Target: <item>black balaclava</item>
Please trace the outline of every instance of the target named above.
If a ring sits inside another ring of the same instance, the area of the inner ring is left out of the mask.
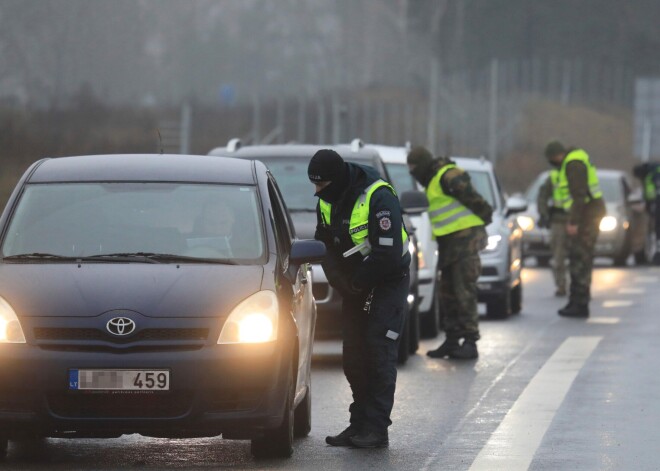
[[[561,154],[565,154],[569,151],[565,147],[560,141],[555,140],[548,143],[545,148],[544,154],[550,165],[556,168],[561,168],[563,162],[557,162],[550,160],[555,156]]]
[[[341,197],[348,186],[349,181],[348,168],[341,156],[333,150],[329,149],[321,149],[315,153],[310,162],[308,168],[308,176],[311,182],[316,183],[329,181],[331,183],[320,191],[314,194],[328,203],[335,204],[340,201]]]
[[[407,164],[416,166],[410,173],[419,183],[425,187],[427,187],[437,170],[437,160],[433,158],[433,157],[429,150],[421,146],[412,148],[407,157]]]

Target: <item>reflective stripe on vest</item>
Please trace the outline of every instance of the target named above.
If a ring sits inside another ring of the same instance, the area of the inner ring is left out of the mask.
[[[602,198],[602,192],[600,188],[599,182],[595,167],[590,163],[588,155],[584,150],[577,149],[572,151],[565,157],[560,170],[558,192],[560,207],[568,211],[571,207],[573,203],[569,188],[568,179],[566,173],[566,168],[569,163],[573,161],[581,161],[587,168],[587,174],[589,190],[589,194],[585,199],[585,203],[594,199],[598,199]]]
[[[483,220],[477,216],[460,202],[453,197],[444,193],[440,183],[442,176],[449,170],[456,167],[456,165],[450,164],[441,168],[431,180],[426,190],[429,206],[428,214],[432,225],[432,232],[435,237],[443,236],[469,228],[484,225]]]
[[[386,187],[396,195],[394,188],[389,184],[382,180],[377,180],[364,190],[362,194],[357,199],[351,214],[349,225],[349,235],[350,235],[355,247],[361,247],[359,251],[363,256],[368,255],[372,249],[368,239],[369,211],[371,196],[378,189],[382,187]],[[324,200],[319,199],[320,211],[323,223],[330,226],[331,221],[332,205]],[[408,236],[402,221],[402,257],[408,252]],[[351,252],[344,256],[351,256]]]

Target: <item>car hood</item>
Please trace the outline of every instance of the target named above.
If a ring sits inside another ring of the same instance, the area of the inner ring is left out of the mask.
[[[492,217],[492,222],[488,225],[486,227],[487,234],[490,236],[495,235],[500,235],[507,238],[509,234],[510,230],[508,226],[508,222],[506,218],[504,218],[500,212],[494,211]]]
[[[223,317],[242,300],[260,289],[263,276],[263,266],[195,265],[118,263],[106,264],[6,264],[0,264],[0,294],[13,308],[19,316],[38,317],[46,316],[93,317],[114,310],[125,310],[134,311],[148,317]]]

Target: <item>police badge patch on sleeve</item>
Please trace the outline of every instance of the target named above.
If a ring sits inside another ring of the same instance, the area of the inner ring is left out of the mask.
[[[389,217],[383,217],[379,219],[379,226],[382,231],[386,231],[390,230],[391,226],[391,221]]]

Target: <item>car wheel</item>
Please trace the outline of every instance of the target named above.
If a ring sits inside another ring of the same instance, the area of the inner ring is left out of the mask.
[[[404,323],[404,327],[400,337],[398,351],[398,365],[404,365],[407,361],[409,357],[410,333],[410,328],[409,321],[407,318]]]
[[[420,338],[435,338],[439,332],[439,324],[440,314],[439,309],[440,305],[437,294],[437,289],[433,291],[432,303],[428,312],[423,315],[420,315]]]
[[[418,306],[416,304],[412,309],[409,316],[409,353],[412,355],[416,354],[417,350],[419,349],[420,333],[420,323]]]
[[[522,282],[518,282],[520,283],[510,291],[510,306],[512,314],[518,314],[522,309]]]
[[[293,402],[295,391],[295,380],[293,374],[293,366],[289,364],[289,383],[282,423],[276,428],[272,430],[267,430],[262,437],[252,439],[251,444],[251,452],[257,458],[286,458],[291,457],[293,450],[293,445],[295,414],[293,407]]]
[[[536,256],[537,264],[540,267],[548,267],[550,264],[551,256]]]
[[[486,312],[488,317],[499,319],[507,318],[511,312],[511,289],[506,289],[506,291],[493,299],[487,302],[487,308]]]
[[[634,260],[635,264],[641,266],[646,265],[648,261],[647,259],[647,255],[645,250],[641,250],[639,251],[634,253]]]
[[[299,438],[308,436],[311,430],[312,397],[311,384],[308,387],[304,398],[296,408],[294,416],[294,436]]]

